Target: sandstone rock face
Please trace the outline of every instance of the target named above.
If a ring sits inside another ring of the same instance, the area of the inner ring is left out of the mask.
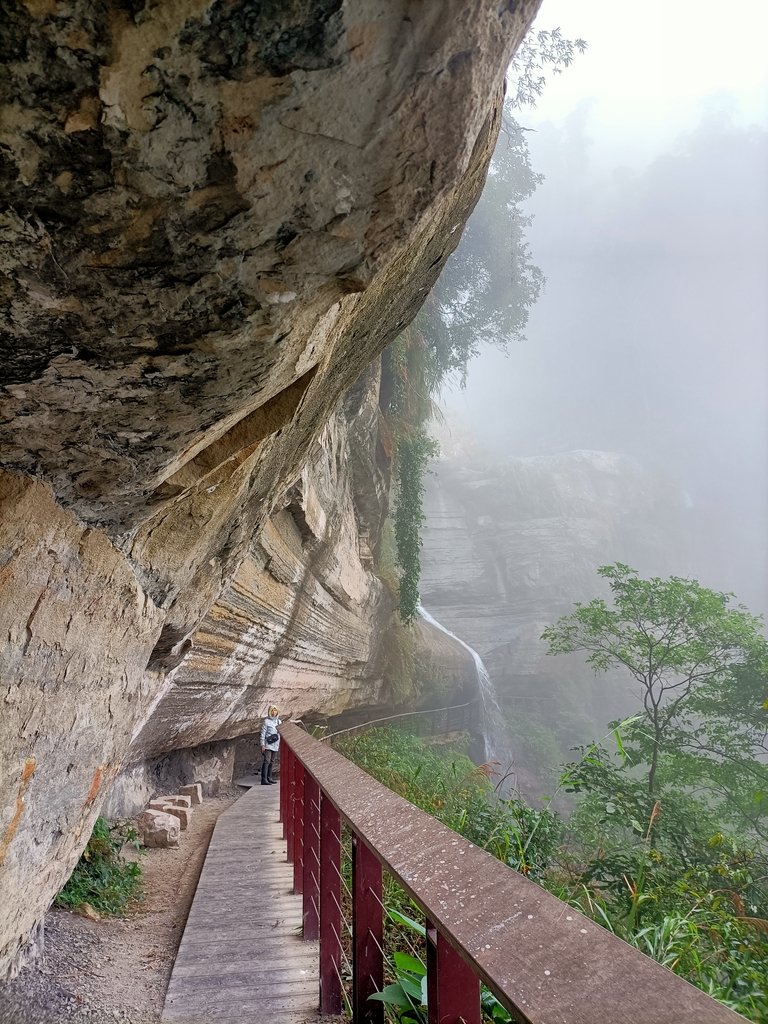
[[[329,715],[362,700],[375,702],[383,686],[384,661],[380,647],[393,612],[392,601],[373,571],[373,556],[366,539],[378,536],[379,522],[366,519],[365,510],[372,506],[380,517],[387,504],[388,465],[380,454],[377,419],[379,375],[376,369],[366,374],[332,417],[295,486],[285,496],[285,508],[268,520],[232,581],[193,634],[191,652],[173,675],[132,747],[131,757],[156,757],[166,751],[253,732],[271,703],[297,718],[308,711]],[[352,472],[351,448],[356,451],[356,472]],[[369,426],[362,433],[359,421]]]
[[[536,5],[454,0],[443,5],[305,0],[255,5],[248,0],[171,0],[162,4],[18,4],[2,21],[6,107],[3,183],[8,200],[3,258],[12,324],[5,351],[8,462],[49,479],[58,498],[77,509],[80,517],[122,533],[171,500],[230,460],[241,460],[291,417],[309,387],[302,430],[317,430],[316,399],[335,372],[351,382],[379,345],[359,324],[372,283],[420,232],[435,236],[441,205],[467,173],[510,53]],[[378,297],[407,307],[379,325],[392,335],[422,286],[404,265],[409,295]],[[301,466],[296,436],[276,446]],[[447,240],[442,236],[433,257],[439,261]]]
[[[376,690],[376,613],[382,597],[364,566],[377,532],[372,508],[355,510],[369,532],[353,537],[343,516],[332,524],[359,553],[332,564],[343,543],[322,524],[313,476],[320,434],[332,446],[341,429],[331,421],[340,397],[416,311],[454,245],[480,189],[498,125],[499,93],[506,64],[538,4],[454,0],[438,5],[362,0],[289,0],[285,5],[215,0],[28,2],[4,9],[0,25],[3,112],[0,142],[2,298],[5,316],[0,334],[1,572],[4,710],[0,720],[0,974],[8,969],[83,848],[107,784],[128,760],[137,792],[145,786],[142,758],[154,752],[240,734],[270,688],[299,707],[337,706],[332,691],[353,665],[347,699]],[[321,672],[309,660],[331,646]],[[366,474],[365,456],[349,472]]]
[[[545,627],[571,610],[575,601],[586,601],[604,592],[596,567],[619,560],[648,573],[663,575],[687,570],[684,552],[681,497],[631,459],[611,453],[580,451],[558,455],[490,462],[475,452],[441,460],[427,482],[421,599],[431,613],[481,654],[514,732],[519,724],[522,743],[516,759],[525,783],[534,784],[524,769],[537,751],[526,748],[526,733],[534,723],[545,724],[563,744],[589,742],[609,720],[634,706],[624,675],[596,677],[578,655],[550,658],[540,637]]]
[[[136,818],[147,805],[153,801],[157,793],[181,792],[188,779],[196,779],[203,797],[215,796],[231,788],[235,761],[235,745],[234,741],[221,741],[173,751],[155,760],[137,760],[132,763],[125,763],[105,797],[100,813],[109,818]]]
[[[37,917],[64,882],[89,836],[104,794],[118,770],[127,745],[126,727],[149,701],[144,670],[162,623],[162,613],[141,589],[125,559],[102,532],[85,527],[54,502],[48,489],[38,481],[0,472],[0,612],[2,703],[0,724],[0,948],[13,955]]]

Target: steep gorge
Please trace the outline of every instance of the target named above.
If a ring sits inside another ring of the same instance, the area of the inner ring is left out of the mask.
[[[299,710],[333,711],[376,696],[382,683],[381,632],[391,601],[370,569],[385,468],[376,463],[375,381],[360,374],[415,314],[453,247],[479,193],[498,129],[504,69],[537,8],[536,2],[423,4],[290,0],[289,4],[184,0],[163,3],[29,0],[8,5],[0,29],[4,105],[0,138],[3,297],[0,507],[0,694],[0,974],[15,970],[47,907],[73,866],[114,779],[155,756],[252,732],[267,694],[281,696]]]

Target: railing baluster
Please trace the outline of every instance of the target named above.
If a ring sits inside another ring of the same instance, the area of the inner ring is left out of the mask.
[[[295,758],[294,764],[293,805],[293,860],[294,870],[293,875],[294,885],[293,892],[300,895],[303,891],[303,858],[304,820],[304,794],[305,772],[304,766],[300,758]]]
[[[286,746],[287,757],[286,764],[286,796],[284,826],[287,843],[287,863],[294,863],[294,802],[295,770],[297,759],[294,751]]]
[[[428,1024],[481,1024],[480,983],[475,974],[431,923],[427,920],[427,972]]]
[[[282,836],[285,840],[287,835],[286,820],[287,790],[287,761],[290,756],[290,752],[285,741],[281,741],[279,766],[280,768],[278,780],[280,789],[279,794],[279,820],[282,824]]]
[[[384,1004],[379,1001],[369,1002],[369,996],[382,989],[384,980],[382,895],[383,891],[381,864],[365,844],[355,835],[352,841],[353,914],[353,1019],[356,1024],[384,1024]]]
[[[314,940],[319,937],[320,864],[319,853],[319,835],[320,817],[319,812],[320,790],[319,785],[309,773],[305,773],[304,784],[303,874],[303,939]]]
[[[342,990],[340,975],[342,950],[340,938],[341,932],[341,877],[341,819],[339,813],[327,797],[322,793],[320,819],[320,1013],[336,1016],[342,1011]]]

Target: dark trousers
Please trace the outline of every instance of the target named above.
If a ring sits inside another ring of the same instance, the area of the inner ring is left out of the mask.
[[[273,766],[277,757],[277,751],[266,748],[263,754],[263,759],[261,769],[261,778],[262,784],[273,781]]]

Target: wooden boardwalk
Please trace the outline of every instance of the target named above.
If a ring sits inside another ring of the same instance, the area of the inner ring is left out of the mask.
[[[279,821],[279,786],[254,786],[221,815],[216,824],[169,983],[161,1024],[313,1024],[318,1020],[319,984],[318,943],[301,940],[302,898],[292,894],[293,868],[286,861],[286,846]]]

